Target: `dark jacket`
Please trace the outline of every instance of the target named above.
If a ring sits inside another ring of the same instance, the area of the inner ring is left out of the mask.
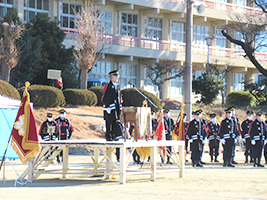
[[[221,122],[219,130],[219,135],[221,139],[225,139],[225,146],[233,146],[235,142],[236,134],[238,131],[237,132],[237,127],[235,123],[235,120],[231,118],[231,119],[226,118]]]
[[[264,144],[264,141],[267,137],[267,133],[266,126],[265,122],[261,122],[257,120],[256,120],[252,122],[251,127],[249,131],[249,133],[251,141],[254,140],[255,140],[256,144],[252,146],[258,147],[261,148],[262,148]]]
[[[56,121],[54,120],[50,122],[47,120],[43,122],[40,127],[39,134],[42,138],[43,140],[47,141],[59,139],[58,138],[60,132],[60,129]]]
[[[59,136],[59,140],[63,140],[70,139],[72,135],[73,129],[73,128],[69,120],[65,118],[63,119],[62,119],[59,117],[56,119],[55,120],[58,124],[60,128],[61,132]]]
[[[101,101],[103,101],[104,105],[103,104],[104,110],[104,119],[107,120],[119,120],[122,107],[121,102],[121,94],[120,87],[119,85],[115,86],[111,80],[110,82],[106,83],[106,84],[104,87],[102,96]],[[110,110],[110,113],[107,111]]]

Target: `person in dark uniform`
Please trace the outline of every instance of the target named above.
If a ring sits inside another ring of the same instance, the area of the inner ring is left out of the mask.
[[[266,143],[267,134],[266,125],[262,120],[263,113],[261,112],[257,112],[256,115],[256,120],[253,121],[251,125],[251,127],[249,131],[250,138],[251,140],[252,156],[254,160],[254,167],[258,166],[259,167],[263,167],[265,166],[260,164],[263,148]]]
[[[234,141],[234,145],[232,151],[232,155],[231,160],[232,164],[239,164],[234,160],[236,147],[237,143],[239,137],[240,139],[240,137],[242,130],[241,128],[239,119],[235,116],[235,108],[236,107],[232,106],[228,109],[231,109],[232,113],[232,118],[235,122],[236,130],[235,135],[236,137]]]
[[[121,132],[117,130],[116,131],[117,124],[120,120],[120,116],[122,107],[121,102],[121,93],[119,83],[118,85],[119,74],[118,70],[114,70],[109,73],[110,77],[110,82],[106,83],[104,87],[103,92],[101,99],[102,102],[103,100],[104,114],[104,119],[106,122],[106,134],[105,136],[107,141],[113,141],[114,139],[116,142],[121,135],[117,137],[116,132]]]
[[[199,167],[203,167],[203,166],[200,162],[200,160],[202,148],[203,141],[206,136],[206,132],[203,125],[203,122],[201,122],[200,117],[199,115],[202,114],[198,111],[193,111],[194,119],[189,122],[186,133],[188,136],[190,144],[191,155],[192,165],[193,167],[197,166]]]
[[[223,167],[227,167],[225,166],[231,167],[235,167],[235,165],[231,163],[232,153],[233,148],[235,141],[236,136],[235,134],[237,131],[237,127],[235,123],[235,121],[232,117],[232,110],[233,109],[229,108],[225,110],[226,116],[227,117],[223,120],[222,121],[220,125],[219,132],[220,140],[223,146],[223,158],[224,162]]]
[[[248,163],[248,156],[250,156],[250,163],[252,163],[253,162],[251,152],[251,143],[250,136],[248,132],[249,132],[250,125],[251,125],[253,121],[252,117],[253,115],[253,111],[249,110],[245,113],[247,114],[247,119],[242,122],[241,127],[242,127],[242,131],[241,133],[243,141],[244,141],[246,150],[245,151],[245,163]]]
[[[39,130],[39,134],[44,141],[58,140],[58,137],[60,133],[60,129],[57,123],[53,118],[53,114],[51,113],[47,113],[47,120],[42,123]]]
[[[151,111],[152,126],[152,134],[153,136],[156,130],[157,126],[158,123],[157,118],[154,117],[155,114],[154,111]]]
[[[185,113],[184,112],[183,117],[184,128],[185,140],[186,152],[186,156],[189,151],[188,148],[189,138],[187,134],[186,133],[187,127],[189,123],[188,124],[187,118],[187,114]],[[188,160],[185,161],[188,162]]]
[[[216,114],[214,113],[212,114],[210,114],[210,120],[211,120],[208,124],[208,135],[207,137],[209,141],[209,151],[211,159],[211,162],[213,162],[213,156],[214,154],[215,158],[214,162],[219,162],[217,158],[218,158],[219,152],[219,146],[220,138],[218,133],[219,129],[219,125],[216,121]]]
[[[63,109],[62,108],[59,112],[59,117],[56,119],[55,120],[59,126],[60,128],[59,140],[69,140],[71,137],[73,132],[73,128],[70,122],[66,117],[66,111]],[[57,160],[58,164],[60,162],[59,155],[57,156]],[[60,152],[60,157],[62,157],[62,152]],[[63,162],[63,157],[62,160]]]
[[[267,164],[267,144],[265,144],[264,147],[264,152],[265,164]],[[265,114],[265,123],[267,127],[267,114]]]
[[[173,119],[169,117],[169,111],[170,110],[166,109],[163,111],[164,117],[164,122],[165,132],[166,140],[172,140],[172,135],[171,135],[173,130],[174,130],[175,127]],[[172,148],[171,146],[167,146],[166,148],[170,155],[172,155]],[[174,163],[170,162],[170,158],[171,157],[167,156],[167,164],[172,164]]]
[[[206,133],[205,135],[209,134],[208,133],[208,128],[207,130],[208,122],[204,117],[203,119],[202,113],[203,115],[203,111],[204,110],[200,109],[197,111],[201,114],[199,116],[200,120],[203,124],[204,129]],[[200,163],[202,164],[206,164],[206,163],[202,161],[203,151],[204,153],[204,147],[206,139],[206,138],[207,137],[203,138],[202,149],[200,153]]]

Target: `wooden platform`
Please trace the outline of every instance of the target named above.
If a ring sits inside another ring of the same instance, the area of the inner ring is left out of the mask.
[[[132,174],[151,174],[150,180],[154,181],[156,177],[157,172],[179,171],[179,177],[184,178],[185,172],[185,162],[184,141],[162,141],[152,140],[148,141],[140,140],[136,141],[128,140],[126,142],[120,141],[116,141],[108,142],[104,139],[90,139],[88,140],[73,140],[51,141],[41,141],[42,150],[40,154],[29,162],[28,168],[23,172],[22,176],[24,177],[28,174],[28,179],[32,181],[37,178],[42,174],[49,173],[58,174],[62,174],[62,178],[66,178],[67,174],[80,173],[95,175],[105,175],[107,179],[110,179],[112,175],[119,175],[121,184],[126,184],[126,176]],[[68,157],[69,153],[69,147],[86,147],[93,161],[93,166],[91,169],[87,168],[72,169],[68,167],[69,161]],[[146,169],[135,167],[135,169],[127,167],[132,157],[132,153],[127,156],[127,149],[131,148],[132,150],[137,147],[149,147],[151,152],[150,161],[150,167]],[[157,167],[156,158],[158,148],[164,146],[174,146],[173,150],[178,148],[179,153],[175,152],[171,156],[166,152],[170,157],[174,165],[166,165],[164,169]],[[48,170],[46,169],[63,149],[63,162],[61,170]],[[120,162],[116,163],[112,161],[112,153],[115,148],[120,148]],[[99,155],[100,151],[104,156],[100,161]],[[94,155],[92,154],[91,149],[94,149]],[[99,165],[101,164],[105,167]]]

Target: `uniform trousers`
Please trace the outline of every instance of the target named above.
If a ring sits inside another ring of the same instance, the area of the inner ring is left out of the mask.
[[[262,155],[263,147],[263,145],[259,145],[255,146],[257,145],[252,145],[252,158],[256,158],[261,159]]]

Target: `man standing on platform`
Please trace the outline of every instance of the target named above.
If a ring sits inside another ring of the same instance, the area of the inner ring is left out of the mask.
[[[73,128],[70,122],[66,117],[66,111],[63,109],[62,109],[58,112],[60,113],[58,118],[56,119],[55,120],[59,126],[60,128],[59,140],[69,140],[71,138],[73,130]],[[59,155],[57,156],[57,160],[58,164],[60,162]],[[62,157],[62,152],[60,152],[60,157]],[[63,162],[63,157],[62,160]]]
[[[172,135],[171,135],[173,130],[174,130],[175,127],[173,119],[169,117],[169,111],[170,110],[166,109],[163,111],[164,117],[164,124],[165,128],[166,140],[172,140]],[[169,154],[172,155],[172,148],[171,146],[167,146],[166,148]],[[172,164],[174,163],[170,162],[170,158],[171,157],[167,156],[167,164]]]
[[[233,146],[234,146],[236,136],[235,134],[237,131],[237,127],[233,118],[232,117],[232,112],[231,108],[229,108],[225,110],[226,116],[226,118],[221,122],[219,130],[219,135],[221,140],[220,140],[223,146],[223,157],[224,163],[223,167],[227,167],[225,166],[232,167],[236,167],[231,162]]]
[[[254,167],[258,166],[259,167],[264,167],[264,165],[261,165],[260,162],[262,155],[263,148],[266,143],[267,133],[266,126],[265,122],[262,121],[262,116],[263,116],[262,112],[257,112],[256,115],[256,120],[252,122],[249,132],[250,137],[252,146],[252,157],[254,160]]]
[[[203,166],[200,162],[200,160],[202,148],[203,141],[206,136],[206,132],[203,125],[203,122],[201,122],[200,117],[201,112],[199,111],[193,111],[194,119],[189,122],[186,134],[187,134],[189,138],[191,154],[192,164],[193,167],[197,166],[199,167],[203,167]]]
[[[219,129],[219,125],[216,121],[216,114],[214,113],[212,114],[210,114],[210,121],[207,126],[208,126],[208,136],[210,152],[211,162],[213,162],[213,153],[215,157],[214,163],[215,162],[219,162],[217,158],[219,154],[219,144],[220,138],[218,133]],[[213,152],[214,150],[214,154]]]
[[[253,111],[250,110],[246,112],[247,116],[247,119],[243,121],[241,125],[242,129],[241,136],[242,134],[242,138],[245,144],[246,151],[245,152],[245,163],[248,163],[248,156],[250,156],[250,163],[254,162],[253,161],[252,159],[251,148],[251,143],[250,136],[248,132],[249,132],[250,125],[251,125],[253,121],[252,117],[253,115]]]
[[[116,132],[120,132],[121,131],[115,129],[117,129],[117,124],[120,120],[120,116],[122,107],[121,102],[121,94],[120,87],[118,83],[119,78],[119,74],[118,70],[114,70],[109,73],[110,77],[110,82],[106,83],[104,87],[103,92],[101,99],[104,103],[103,108],[104,106],[104,119],[106,122],[106,134],[105,136],[107,141],[113,141],[113,140],[117,141],[118,139]]]

